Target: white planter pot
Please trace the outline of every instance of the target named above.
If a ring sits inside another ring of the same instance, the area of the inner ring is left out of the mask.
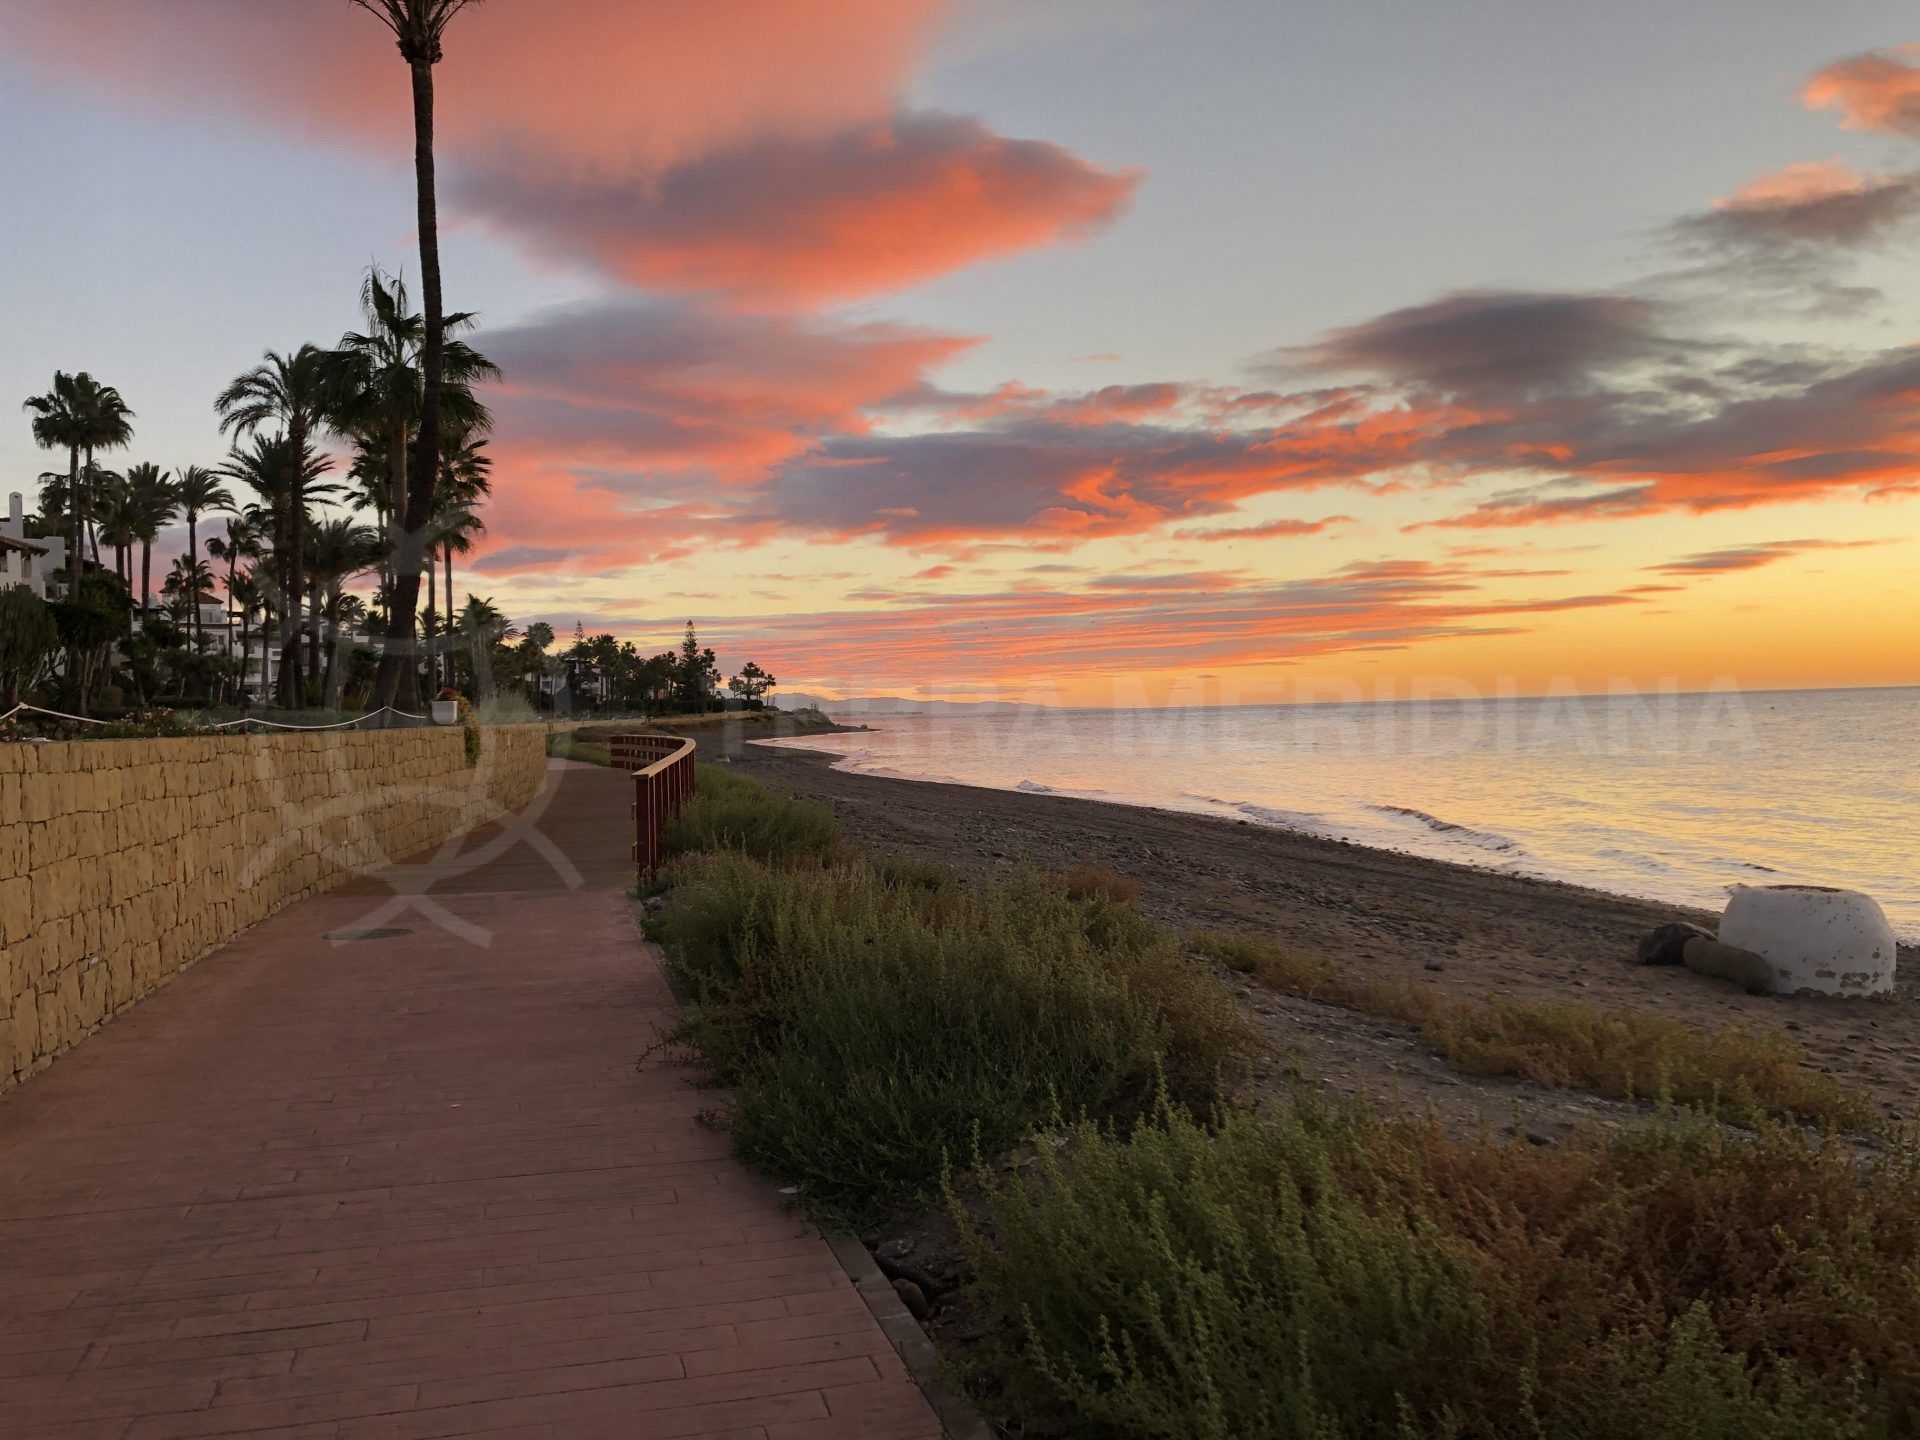
[[[1789,994],[1805,991],[1831,995],[1854,996],[1890,993],[1894,987],[1898,942],[1884,913],[1874,898],[1858,892],[1798,884],[1762,887],[1735,886],[1718,929],[1720,942],[1762,955],[1773,967],[1772,991]]]
[[[431,717],[435,724],[445,726],[452,725],[458,722],[458,702],[452,701],[436,700],[430,701]]]

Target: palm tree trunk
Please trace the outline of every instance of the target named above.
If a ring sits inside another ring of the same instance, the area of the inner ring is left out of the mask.
[[[321,587],[316,576],[308,576],[308,604],[310,623],[308,658],[308,673],[311,679],[318,680],[320,675],[321,631]]]
[[[143,537],[141,544],[141,605],[143,621],[149,612],[151,603],[150,568],[152,541]]]
[[[451,647],[451,638],[455,632],[455,606],[453,580],[453,545],[449,543],[443,547],[443,556],[445,571],[445,603],[446,631]],[[451,649],[449,649],[448,666],[449,684],[452,680],[452,664]]]
[[[395,593],[390,608],[388,634],[372,701],[416,713],[420,707],[414,647],[423,535],[432,514],[433,493],[439,470],[440,415],[444,365],[444,319],[441,266],[438,249],[436,184],[434,154],[434,86],[431,54],[408,55],[411,73],[416,145],[416,186],[425,329],[422,361],[423,393],[417,445],[402,524],[406,537],[396,556]]]
[[[286,597],[282,618],[282,662],[280,698],[283,709],[297,709],[305,705],[305,678],[302,661],[300,639],[304,585],[304,496],[302,488],[296,483],[289,498]],[[304,447],[296,443],[295,455],[304,455]]]
[[[189,509],[187,516],[189,531],[189,562],[191,573],[197,575],[197,513]],[[203,628],[200,607],[196,600],[193,612],[192,630],[196,654],[203,649]]]
[[[440,658],[444,645],[428,644],[427,649],[427,687],[429,696],[436,696],[441,685],[440,672]],[[426,556],[427,610],[429,616],[437,616],[435,584],[436,568],[431,548]],[[449,669],[447,683],[451,684],[451,674]]]
[[[73,445],[70,449],[69,505],[71,534],[67,559],[67,594],[70,599],[76,594],[84,550],[84,523],[81,492],[80,447]]]
[[[97,566],[99,561],[98,531],[91,525],[90,506],[83,495],[81,502],[81,529],[83,542],[90,539],[93,560]],[[94,461],[93,447],[88,445],[85,452],[84,481],[79,483],[92,484]],[[84,560],[84,549],[81,554]]]

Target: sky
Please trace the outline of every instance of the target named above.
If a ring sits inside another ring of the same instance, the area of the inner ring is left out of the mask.
[[[691,617],[729,670],[752,658],[794,690],[1144,705],[1687,688],[1912,684],[1920,680],[1920,27],[1893,0],[1620,0],[1605,8],[1508,0],[711,0],[490,0],[456,19],[439,72],[443,253],[449,305],[481,313],[475,344],[500,364],[489,532],[455,580],[513,616],[665,647]],[[262,355],[347,331],[369,263],[416,277],[407,72],[375,20],[341,0],[0,0],[0,397],[41,393],[58,367],[114,383],[138,415],[130,461],[219,463],[214,394]],[[0,427],[1,489],[31,492],[49,457],[21,415]]]

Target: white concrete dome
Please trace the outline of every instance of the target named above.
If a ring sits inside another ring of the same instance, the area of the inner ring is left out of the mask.
[[[1872,897],[1858,892],[1807,885],[1734,886],[1718,931],[1721,943],[1758,953],[1773,966],[1772,992],[1789,994],[1807,991],[1827,995],[1854,996],[1890,993],[1894,987],[1898,942],[1883,910]]]

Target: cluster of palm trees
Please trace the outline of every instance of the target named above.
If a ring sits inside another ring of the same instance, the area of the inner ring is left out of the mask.
[[[330,349],[307,344],[287,353],[269,352],[219,394],[214,407],[232,448],[222,465],[165,471],[150,462],[112,471],[99,457],[132,443],[134,415],[117,390],[85,374],[56,373],[50,390],[25,402],[40,445],[67,452],[68,469],[42,475],[42,516],[68,535],[70,578],[88,564],[113,572],[137,599],[137,617],[153,613],[152,551],[165,529],[184,520],[188,545],[163,578],[161,594],[183,608],[193,649],[208,649],[202,609],[224,590],[227,649],[247,654],[255,620],[278,641],[272,679],[274,700],[286,708],[341,703],[343,637],[356,627],[386,623],[399,596],[399,553],[412,546],[428,578],[425,613],[418,618],[429,636],[460,637],[453,566],[485,529],[479,510],[490,491],[489,412],[474,386],[499,373],[461,338],[445,343],[433,506],[419,534],[409,536],[404,524],[419,428],[424,422],[424,318],[412,311],[403,281],[370,270],[361,293],[363,323]],[[452,673],[443,646],[428,645],[423,656],[429,688]],[[344,483],[334,480],[335,456],[321,447],[328,439],[347,451]],[[370,603],[347,587],[369,573],[377,578]],[[202,520],[225,513],[224,530],[202,541]],[[472,315],[446,317],[455,336],[472,326]]]
[[[207,550],[226,565],[229,601],[243,602],[250,586],[265,606],[277,607],[280,654],[274,690],[283,705],[300,705],[319,666],[320,609],[343,615],[351,604],[338,569],[352,556],[380,572],[376,615],[385,632],[369,706],[417,709],[421,672],[415,639],[422,575],[432,580],[435,555],[446,565],[446,630],[454,630],[451,562],[481,526],[473,510],[486,492],[485,415],[471,388],[494,369],[456,338],[473,317],[444,313],[438,238],[434,148],[434,76],[453,17],[479,0],[351,0],[386,26],[408,68],[413,107],[417,216],[424,312],[411,315],[401,285],[372,272],[362,299],[370,325],[328,352],[307,345],[288,355],[271,353],[221,394],[218,409],[235,448],[219,476],[240,481],[257,497]],[[116,391],[85,374],[57,373],[52,390],[27,402],[40,444],[69,454],[67,475],[42,478],[67,526],[70,592],[81,592],[89,542],[96,567],[104,541],[130,581],[132,546],[143,547],[143,606],[153,539],[166,522],[168,486],[174,487],[173,508],[188,518],[189,545],[178,584],[194,610],[195,644],[204,645],[197,612],[208,581],[199,560],[198,519],[233,502],[186,501],[183,484],[143,465],[109,481],[96,456],[130,443],[132,414]],[[314,521],[311,506],[343,493],[324,480],[331,466],[314,442],[325,431],[352,445],[351,496],[372,511],[379,527],[363,545],[356,526]],[[434,684],[441,660],[429,654],[425,680]]]

